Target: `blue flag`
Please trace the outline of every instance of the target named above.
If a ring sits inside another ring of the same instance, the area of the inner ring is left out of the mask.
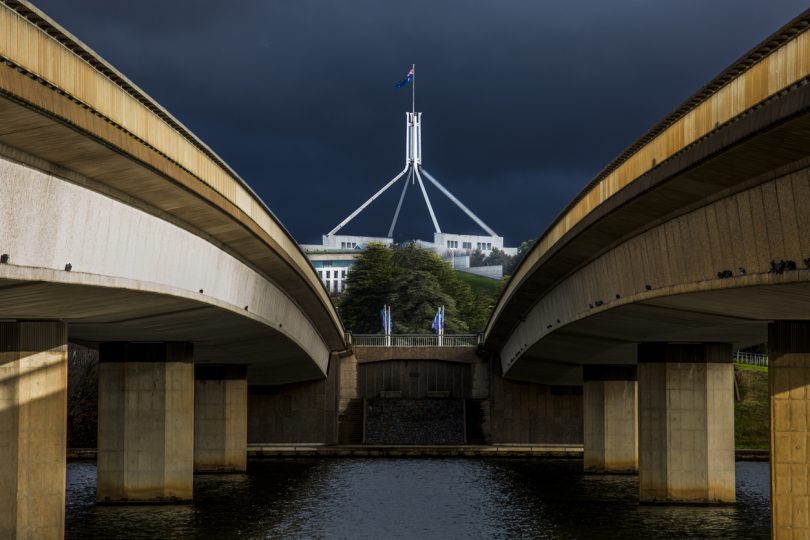
[[[411,68],[408,73],[405,79],[404,79],[395,85],[396,89],[400,89],[404,87],[413,82],[414,74],[414,70],[415,69]]]

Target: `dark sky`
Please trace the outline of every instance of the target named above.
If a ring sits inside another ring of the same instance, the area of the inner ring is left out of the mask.
[[[808,6],[800,0],[532,0],[359,0],[119,1],[101,0],[34,0],[35,4],[140,86],[226,160],[256,191],[300,242],[315,242],[404,167],[404,112],[410,109],[410,92],[392,88],[417,63],[417,109],[423,112],[424,166],[512,245],[540,234],[565,204],[610,160],[719,72]],[[347,233],[385,235],[400,191],[394,188],[345,229]],[[432,226],[416,186],[410,186],[397,238],[431,237]],[[477,232],[477,228],[434,189],[428,188],[444,232]]]

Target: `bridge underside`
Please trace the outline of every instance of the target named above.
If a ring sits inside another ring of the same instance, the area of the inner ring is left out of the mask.
[[[289,382],[322,378],[321,370],[308,358],[307,354],[286,336],[270,329],[265,323],[208,303],[178,297],[128,289],[87,285],[3,279],[0,267],[0,319],[35,320],[60,320],[68,322],[68,340],[90,345],[112,341],[181,341],[194,342],[194,363],[231,363],[247,365],[250,384],[281,384]],[[78,282],[86,277],[75,273]]]
[[[509,378],[554,384],[581,384],[583,365],[624,365],[637,363],[637,344],[647,342],[717,342],[732,343],[737,347],[742,348],[767,341],[767,325],[773,320],[799,320],[808,318],[807,306],[810,301],[810,283],[799,282],[777,285],[742,287],[683,294],[618,306],[576,321],[544,337],[527,350],[508,372]]]

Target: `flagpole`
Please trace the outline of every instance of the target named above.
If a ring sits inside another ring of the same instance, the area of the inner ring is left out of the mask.
[[[415,114],[415,64],[416,63],[412,64],[413,75],[412,88],[412,113]]]

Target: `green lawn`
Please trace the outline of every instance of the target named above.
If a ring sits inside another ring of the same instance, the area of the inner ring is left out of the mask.
[[[768,449],[770,444],[769,429],[770,414],[769,407],[768,368],[735,364],[735,375],[741,401],[735,401],[735,436],[737,448],[754,449]]]
[[[474,294],[481,293],[490,295],[494,295],[498,288],[500,283],[499,280],[489,278],[468,273],[459,271],[456,271],[459,278],[470,286]]]

